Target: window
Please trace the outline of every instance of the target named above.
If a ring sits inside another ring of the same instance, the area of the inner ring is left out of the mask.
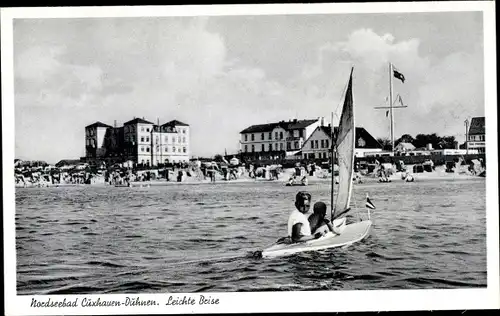
[[[146,137],[146,142],[149,142],[149,137]]]
[[[89,146],[90,146],[90,139],[87,139],[86,141],[86,145]]]
[[[141,161],[141,162],[143,165],[145,161],[144,160],[143,158]]]
[[[142,137],[140,138],[141,142],[144,142],[144,137]]]
[[[294,148],[297,149],[299,148],[299,143],[300,142],[296,141],[294,143]]]
[[[252,152],[255,152],[255,147],[256,146],[252,145]]]
[[[168,143],[168,136],[165,136],[165,142]]]
[[[299,130],[299,137],[303,137],[303,130]]]
[[[166,145],[165,150],[165,152],[168,152],[168,147]]]
[[[275,140],[279,139],[278,138],[278,132],[275,132]]]
[[[148,147],[146,147],[146,152],[150,152],[150,148]]]
[[[264,152],[265,150],[265,145],[263,144],[261,144],[261,151]]]
[[[148,128],[146,128],[146,132],[150,132],[150,129]],[[149,161],[148,160],[148,162],[149,162]]]
[[[141,147],[141,152],[144,152],[144,147]]]
[[[269,151],[272,151],[272,144],[269,144],[268,149],[269,147]]]
[[[141,132],[144,132],[144,127],[141,127]]]
[[[287,142],[287,150],[291,150],[291,142]]]
[[[248,141],[248,134],[245,134],[244,137],[245,141]]]
[[[323,139],[319,142],[321,142],[321,148],[324,148],[324,140]]]
[[[311,140],[311,144],[310,142],[311,146],[310,145],[311,149],[314,149],[314,140]]]
[[[284,139],[283,138],[283,132],[280,132],[280,140]]]
[[[186,147],[183,147],[183,152],[186,153],[187,149],[186,151]]]
[[[272,132],[269,132],[268,139],[271,140],[272,138]]]
[[[185,143],[186,143],[186,137],[183,137],[182,142]]]
[[[181,143],[181,138],[182,137],[178,136],[178,143]]]
[[[254,134],[251,134],[251,141],[254,141]]]
[[[315,140],[315,148],[319,148],[319,141],[317,140]]]
[[[284,149],[284,144],[282,143],[280,143],[280,150],[283,151]]]
[[[329,139],[325,140],[325,148],[329,148],[329,140],[327,140]]]
[[[160,147],[156,146],[156,152],[159,152],[159,148]]]
[[[261,140],[264,140],[264,133],[261,133]]]
[[[176,152],[176,147],[173,147],[172,150],[174,152]]]
[[[278,143],[275,143],[275,150],[278,151]]]
[[[185,134],[186,132],[186,130],[184,129],[182,129],[182,133]]]
[[[175,140],[175,136],[172,137],[172,142],[175,143],[176,139]]]
[[[248,147],[246,144],[244,147],[244,152],[248,152]]]

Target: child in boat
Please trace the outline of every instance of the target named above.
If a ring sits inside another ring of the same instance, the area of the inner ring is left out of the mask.
[[[321,233],[323,234],[329,231],[333,231],[333,227],[329,220],[326,218],[326,211],[327,207],[324,202],[316,202],[313,208],[313,212],[308,218],[309,223],[312,233]]]

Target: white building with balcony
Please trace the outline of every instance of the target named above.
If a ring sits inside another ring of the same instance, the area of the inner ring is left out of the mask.
[[[242,156],[248,159],[275,159],[291,157],[299,153],[305,141],[321,123],[322,119],[317,119],[295,120],[283,121],[273,123],[253,125],[245,129],[240,132],[240,151]]]

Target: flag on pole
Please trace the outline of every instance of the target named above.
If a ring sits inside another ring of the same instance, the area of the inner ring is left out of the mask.
[[[375,207],[373,203],[371,201],[367,195],[366,200],[366,204],[364,205],[368,208],[373,209],[375,209]]]
[[[398,99],[401,105],[404,106],[403,100],[402,99],[400,95],[398,95]]]
[[[395,78],[400,79],[404,84],[405,79],[404,75],[398,70],[394,66],[393,64],[393,73]]]

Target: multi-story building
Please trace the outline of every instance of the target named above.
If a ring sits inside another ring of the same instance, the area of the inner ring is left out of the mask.
[[[105,156],[107,152],[107,148],[105,140],[108,133],[108,130],[112,128],[111,126],[98,121],[94,123],[85,127],[85,131],[86,157],[91,158],[100,158]]]
[[[466,149],[476,150],[480,153],[485,153],[485,146],[486,148],[485,137],[486,132],[485,129],[485,117],[473,117],[470,124],[466,145]]]
[[[188,162],[190,149],[189,146],[189,138],[190,136],[189,125],[179,121],[174,120],[159,126],[155,124],[152,134],[152,163],[157,164],[161,162]]]
[[[303,159],[326,159],[331,157],[332,135],[331,125],[325,126],[319,125],[313,132],[303,145],[301,155]],[[368,152],[382,152],[382,145],[369,133],[363,127],[356,127],[355,134],[356,141],[355,144],[355,157],[364,157],[364,154]],[[333,142],[335,141],[338,130],[338,127],[334,127],[333,136]]]
[[[241,131],[240,150],[242,156],[248,159],[274,159],[290,157],[296,155],[302,147],[304,142],[321,123],[323,119],[317,119],[280,121],[280,122],[256,125],[253,125]]]
[[[104,123],[98,122],[85,127],[86,133],[86,155],[85,160],[90,161],[105,161],[113,163],[117,162],[132,161],[136,164],[150,165],[155,166],[161,163],[167,163],[188,162],[190,149],[189,144],[189,125],[176,120],[171,121],[160,126],[153,123],[142,118],[136,118],[124,123],[123,127],[112,127]]]

